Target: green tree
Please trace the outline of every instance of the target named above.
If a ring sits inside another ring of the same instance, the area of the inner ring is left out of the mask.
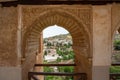
[[[118,53],[114,55],[114,60],[115,58],[116,62],[120,62],[120,53]]]
[[[110,69],[110,73],[120,73],[120,66],[111,66]]]
[[[53,72],[54,71],[53,68],[48,67],[44,67],[44,72]]]
[[[52,51],[48,50],[48,54],[49,53]]]
[[[114,49],[116,50],[120,50],[120,40],[114,40]]]
[[[47,51],[45,49],[44,55],[46,56],[47,55]]]

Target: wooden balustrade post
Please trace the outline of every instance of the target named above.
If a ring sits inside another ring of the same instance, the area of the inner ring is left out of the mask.
[[[31,74],[32,73],[28,72],[28,80],[31,80]]]

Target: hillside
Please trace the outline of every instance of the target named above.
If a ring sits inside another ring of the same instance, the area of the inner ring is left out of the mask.
[[[74,53],[72,47],[72,36],[71,38],[70,34],[59,34],[61,35],[52,36],[54,37],[44,38],[44,63],[49,64],[49,63],[52,64],[50,63],[55,64],[53,63],[58,64],[73,64],[74,62]],[[69,73],[74,71],[74,67],[72,66],[64,66],[66,67],[62,66],[64,67],[44,67],[44,72],[69,72]],[[52,76],[52,77],[50,76],[46,76],[45,75],[46,80],[50,80],[50,78],[51,77],[51,79],[52,80],[73,80],[73,77],[61,77],[57,76],[57,77]]]
[[[46,38],[44,38],[45,40],[48,39],[72,39],[71,35],[69,33],[67,34],[62,34],[50,37]]]
[[[55,61],[59,58],[57,57],[61,57],[62,59],[63,54],[65,56],[69,54],[67,53],[71,53],[72,54],[73,53],[72,44],[72,36],[71,38],[70,34],[59,34],[61,35],[52,36],[54,37],[45,38],[44,41],[44,48],[45,60],[49,61],[47,62]]]

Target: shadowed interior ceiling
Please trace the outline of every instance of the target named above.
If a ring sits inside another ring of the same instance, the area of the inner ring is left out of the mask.
[[[120,3],[120,0],[0,0],[0,4],[2,4],[2,6],[17,6],[18,4],[27,5],[46,5],[44,4],[48,5],[51,4],[49,5],[53,4],[51,5],[56,4],[70,4],[68,5],[77,4],[88,4],[97,5],[95,4],[100,5],[105,4],[116,3]]]

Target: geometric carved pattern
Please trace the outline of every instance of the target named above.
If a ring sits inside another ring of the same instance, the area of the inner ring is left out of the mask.
[[[91,24],[91,7],[86,9],[80,9],[82,8],[78,9],[80,8],[76,9],[67,9],[68,11],[78,17],[81,22],[86,26],[87,26],[87,27],[91,32],[91,27],[92,29]]]
[[[112,6],[112,38],[115,33],[120,27],[120,5],[118,4],[119,5],[116,4]]]
[[[91,6],[44,6],[46,7],[42,6],[44,7],[39,6],[41,7],[37,6],[32,6],[34,7],[30,6],[23,6],[23,22],[24,28],[26,26],[30,26],[30,22],[31,23],[38,17],[42,14],[48,11],[57,10],[65,11],[69,13],[73,16],[79,19],[80,22],[81,20],[81,23],[87,27],[89,29],[90,29],[89,31],[91,31],[91,24],[92,20],[91,15],[92,10],[90,9],[92,9]]]

